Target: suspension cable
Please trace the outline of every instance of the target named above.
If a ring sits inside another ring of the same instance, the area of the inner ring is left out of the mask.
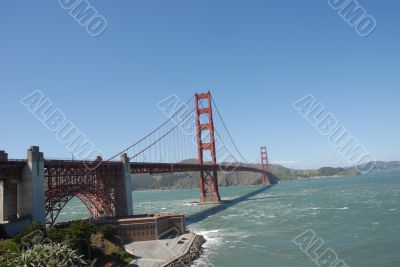
[[[142,153],[162,139],[174,130],[192,114],[190,113],[188,113],[181,122],[177,123],[174,127],[167,132],[158,139],[143,149],[139,152],[134,155],[135,156],[130,157],[130,159],[134,158]]]
[[[221,119],[223,125],[225,129],[228,134],[228,135],[236,149],[239,154],[244,161],[247,162],[246,160],[238,148],[231,135],[221,115],[215,102],[213,97],[211,96],[212,103],[214,106],[220,119]]]
[[[191,101],[194,96],[193,96],[187,101],[186,101],[185,105],[181,105],[181,106],[172,116],[157,128],[142,138],[138,141],[120,152],[116,154],[110,158],[106,160],[106,162],[110,161],[116,157],[127,151],[141,142],[154,133],[165,125],[173,119],[183,108],[187,106],[187,104]]]

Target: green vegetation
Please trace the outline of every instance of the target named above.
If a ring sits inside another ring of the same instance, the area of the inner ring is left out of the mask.
[[[81,220],[76,221],[69,225],[46,229],[44,226],[33,222],[27,229],[10,239],[0,241],[0,267],[24,266],[102,266],[111,261],[124,265],[129,264],[133,258],[130,254],[126,252],[117,235],[116,227],[112,225],[106,225],[98,229],[90,221]]]
[[[83,260],[83,256],[78,254],[76,251],[64,244],[52,243],[54,244],[38,244],[34,245],[30,248],[23,251],[14,252],[10,252],[4,257],[0,256],[1,264],[0,266],[9,267],[19,266],[23,267],[28,266],[44,266],[48,267],[69,266],[82,266],[88,264]]]
[[[91,238],[92,234],[96,234],[96,227],[91,223],[87,221],[79,220],[81,221],[75,221],[67,228],[63,230],[67,234],[65,239],[63,241],[73,248],[77,250],[78,252],[86,257],[90,257],[89,253],[90,253]]]
[[[91,240],[92,247],[94,248],[93,252],[93,256],[98,259],[96,262],[96,266],[104,266],[108,262],[118,262],[123,264],[123,265],[131,263],[134,257],[125,251],[122,245],[118,244],[107,239],[101,234],[95,234],[97,235],[92,235]],[[115,237],[111,238],[115,240]]]
[[[18,252],[20,247],[20,246],[18,243],[11,239],[6,240],[0,241],[0,256],[5,254],[8,252]]]
[[[20,246],[22,246],[22,242],[28,243],[30,244],[35,243],[35,242],[34,238],[38,238],[38,235],[34,233],[46,233],[46,229],[44,225],[39,224],[35,222],[34,222],[31,224],[24,230],[12,238],[14,242],[15,242]]]
[[[103,235],[105,239],[111,240],[114,239],[117,234],[117,230],[116,226],[108,224],[103,226],[100,229],[101,234]]]

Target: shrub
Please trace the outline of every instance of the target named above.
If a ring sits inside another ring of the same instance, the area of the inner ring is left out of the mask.
[[[44,266],[48,267],[69,266],[81,266],[87,263],[83,260],[83,256],[79,255],[75,250],[73,250],[66,245],[56,243],[58,244],[39,244],[35,245],[31,248],[23,252],[11,253],[11,257],[7,259],[0,259],[2,264],[1,266],[9,267],[14,266],[37,266],[39,267]]]
[[[18,252],[19,250],[20,245],[13,240],[9,239],[7,240],[0,241],[0,255],[5,255],[12,252]]]
[[[19,248],[19,244],[15,242],[15,241],[11,239],[6,239],[8,240],[4,240],[0,241],[0,254],[3,251],[9,250],[13,251],[17,251]]]
[[[71,224],[71,226],[65,229],[66,237],[65,241],[69,244],[71,248],[77,250],[81,255],[89,256],[88,252],[90,248],[90,242],[92,234],[96,234],[96,227],[91,223],[87,221],[82,220],[76,221]]]
[[[117,234],[117,227],[113,225],[109,224],[108,224],[101,227],[100,232],[104,237],[106,239],[110,240],[114,239]]]
[[[22,242],[33,243],[34,243],[33,239],[40,233],[40,234],[44,239],[46,236],[46,230],[45,226],[36,222],[33,222],[25,229],[16,235],[12,238],[17,244],[22,244]]]
[[[65,241],[68,236],[68,229],[64,228],[53,228],[55,227],[47,229],[47,237],[53,242],[57,243],[61,243]]]

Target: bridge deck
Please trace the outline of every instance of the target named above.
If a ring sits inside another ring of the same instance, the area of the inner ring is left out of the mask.
[[[214,165],[206,164],[202,165],[198,164],[170,163],[149,163],[131,162],[130,165],[131,173],[136,174],[142,173],[155,174],[179,172],[208,171],[226,171],[228,172],[235,171],[254,172],[264,174],[264,170],[253,167],[244,166],[239,164],[220,164]],[[45,160],[45,168],[49,168],[59,166],[65,168],[82,168],[87,167],[88,173],[95,170],[97,166],[112,166],[114,167],[123,165],[118,161],[105,161],[101,162],[95,161],[65,160],[58,160],[52,159],[50,160]],[[0,161],[0,179],[11,178],[19,178],[26,163],[26,160],[16,159],[14,160]]]
[[[256,168],[244,166],[236,164],[229,164],[231,165],[226,164],[208,165],[206,164],[202,165],[198,164],[162,163],[131,163],[130,165],[132,173],[145,173],[154,174],[167,173],[180,172],[205,171],[244,171],[262,173],[266,173],[263,170]]]

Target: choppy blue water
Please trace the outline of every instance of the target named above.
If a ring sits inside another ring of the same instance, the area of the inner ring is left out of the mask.
[[[371,174],[366,176],[300,180],[281,183],[255,195],[246,195],[262,188],[261,186],[246,186],[221,188],[221,194],[224,200],[229,200],[226,204],[214,207],[190,204],[198,200],[198,190],[178,190],[133,192],[134,206],[135,213],[184,212],[188,218],[188,227],[197,233],[203,234],[207,239],[205,254],[196,262],[195,266],[204,266],[208,264],[219,266],[329,266],[315,263],[291,240],[308,229],[315,232],[316,236],[326,243],[313,257],[320,256],[324,249],[330,248],[337,253],[338,258],[344,261],[349,266],[377,266],[400,267],[400,171],[390,171]],[[71,219],[87,217],[88,213],[79,201],[73,200],[64,210],[61,219]]]

